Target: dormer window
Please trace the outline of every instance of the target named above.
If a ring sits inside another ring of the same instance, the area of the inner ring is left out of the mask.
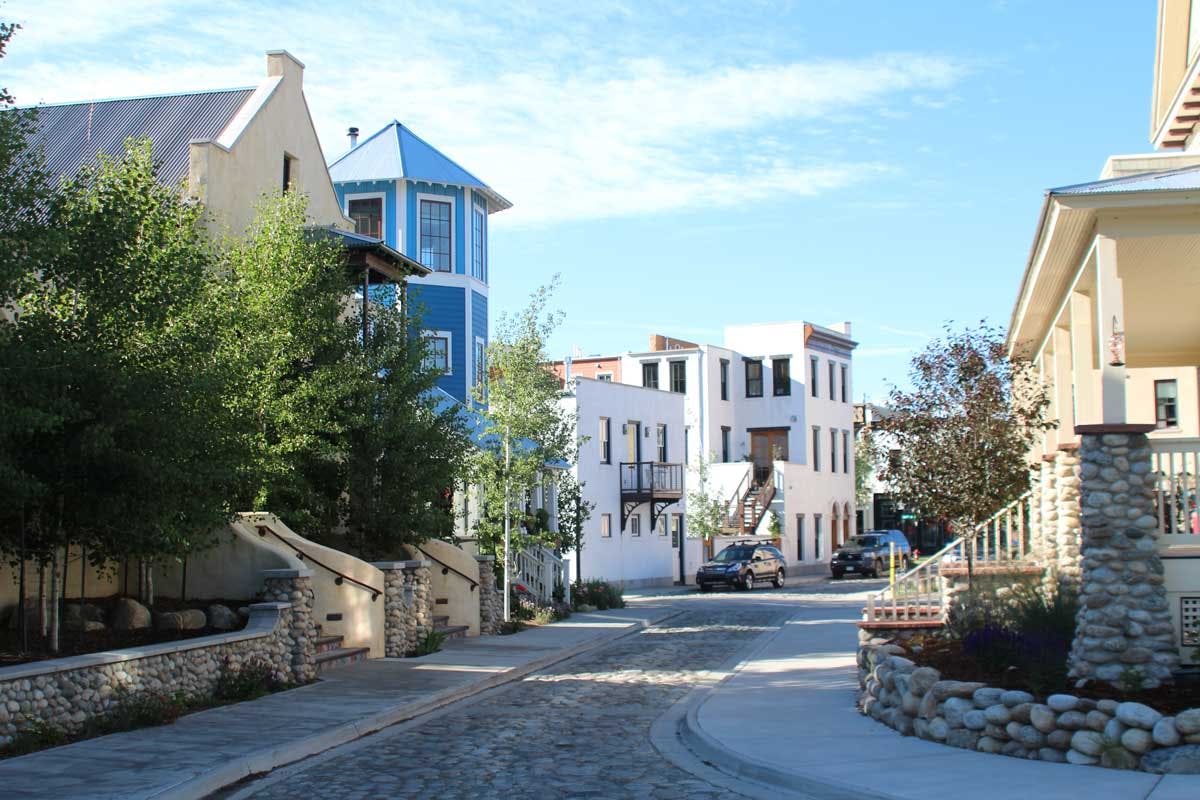
[[[379,239],[382,239],[383,201],[381,197],[349,200],[347,208],[348,215],[353,221],[355,225],[355,232],[364,235]]]
[[[420,262],[429,269],[441,272],[451,272],[451,202],[420,199],[420,217],[419,244]]]

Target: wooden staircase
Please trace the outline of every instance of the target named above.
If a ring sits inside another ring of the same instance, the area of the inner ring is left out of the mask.
[[[736,489],[726,506],[728,510],[721,532],[727,535],[755,535],[759,524],[768,512],[776,493],[773,469],[767,470],[765,475],[759,480],[753,479],[755,470],[751,469]]]
[[[350,664],[367,660],[370,648],[364,647],[347,648],[343,646],[344,640],[343,635],[323,635],[320,625],[317,628],[315,665],[318,674]]]

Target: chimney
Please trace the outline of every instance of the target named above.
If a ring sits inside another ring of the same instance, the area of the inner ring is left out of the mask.
[[[350,140],[350,146],[353,150],[357,145],[359,131],[358,127],[351,126],[348,130],[348,136]]]

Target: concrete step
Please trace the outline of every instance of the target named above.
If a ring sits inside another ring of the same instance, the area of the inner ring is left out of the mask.
[[[334,649],[318,653],[316,657],[316,668],[318,673],[324,672],[354,663],[367,660],[369,648],[363,647],[351,648],[339,647]]]
[[[432,618],[435,627],[438,626],[448,625],[450,619],[449,615],[434,615]]]
[[[344,637],[341,635],[318,635],[315,640],[316,652],[320,654],[341,648]]]
[[[464,625],[450,625],[443,624],[435,626],[434,630],[439,633],[445,635],[446,639],[458,639],[465,638],[470,626]]]

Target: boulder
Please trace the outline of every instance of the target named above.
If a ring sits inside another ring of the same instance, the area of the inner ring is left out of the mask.
[[[963,698],[971,698],[976,690],[984,687],[984,683],[942,680],[937,682],[930,688],[939,700],[945,700],[952,697]]]
[[[217,630],[233,630],[240,627],[240,620],[236,614],[226,606],[218,604],[213,604],[208,607],[206,612],[207,624],[208,626]]]
[[[963,715],[963,725],[966,729],[976,731],[981,731],[985,729],[987,725],[986,718],[983,711],[975,709],[968,712]]]
[[[1079,698],[1072,695],[1064,694],[1055,694],[1049,696],[1046,700],[1046,705],[1056,712],[1061,713],[1075,710],[1079,704]]]
[[[1070,748],[1071,737],[1074,734],[1070,731],[1058,729],[1046,735],[1046,742],[1049,747],[1064,751]]]
[[[1103,736],[1099,732],[1087,730],[1081,730],[1074,733],[1071,738],[1071,749],[1080,753],[1086,756],[1095,757],[1100,755],[1104,748],[1105,741]]]
[[[929,733],[932,738],[939,741],[945,741],[950,732],[949,726],[944,718],[940,717],[936,717],[929,722]]]
[[[995,705],[1000,703],[1003,690],[991,687],[984,687],[976,691],[973,695],[973,699],[978,709],[985,709],[990,706]]]
[[[928,667],[920,667],[909,673],[910,691],[917,695],[925,695],[933,685],[939,681],[940,677],[939,673],[935,669]]]
[[[923,696],[918,707],[918,715],[925,720],[930,720],[937,716],[938,705],[936,696],[931,690]]]
[[[1086,755],[1074,749],[1069,749],[1065,754],[1067,763],[1078,765],[1094,765],[1098,763],[1099,759],[1093,756]]]
[[[1029,708],[1030,722],[1034,728],[1043,733],[1047,734],[1053,731],[1057,726],[1057,714],[1049,705],[1035,704]]]
[[[112,614],[112,629],[120,631],[138,630],[149,628],[152,620],[150,610],[132,598],[118,598],[114,604]]]
[[[1000,753],[1003,744],[997,739],[983,735],[976,743],[976,748],[979,752],[992,753]]]
[[[1089,711],[1086,717],[1086,724],[1087,728],[1097,732],[1103,731],[1110,720],[1110,716],[1097,708],[1097,710]]]
[[[1002,704],[997,704],[987,708],[984,712],[987,722],[996,725],[1001,726],[1005,725],[1012,720],[1012,715],[1008,708]]]
[[[1154,750],[1141,757],[1140,766],[1144,771],[1157,774],[1200,774],[1200,745],[1184,745],[1173,747],[1168,747]]]
[[[167,632],[178,632],[204,629],[207,619],[203,611],[192,609],[182,611],[158,613],[153,617],[156,630]]]
[[[963,729],[956,729],[950,731],[946,738],[946,744],[955,747],[972,750],[976,749],[977,744],[980,738],[980,734],[974,731]]]
[[[951,697],[944,702],[942,715],[951,728],[960,728],[964,727],[964,717],[966,713],[975,711],[974,704],[972,700],[960,697]]]
[[[201,630],[207,625],[207,618],[204,611],[197,609],[188,609],[181,612],[183,630]]]
[[[1150,732],[1140,728],[1130,728],[1122,734],[1120,741],[1123,746],[1131,752],[1137,755],[1144,754],[1152,748],[1154,743]]]
[[[1180,735],[1175,725],[1175,718],[1167,717],[1157,722],[1152,731],[1152,738],[1155,744],[1161,747],[1172,747],[1179,744],[1181,740]]]
[[[1134,727],[1146,730],[1152,730],[1155,724],[1163,718],[1162,714],[1154,709],[1141,703],[1131,702],[1123,702],[1117,706],[1115,714],[1116,718],[1129,727]]]
[[[1013,719],[1022,723],[1030,723],[1030,715],[1033,703],[1029,702],[1024,702],[1010,708],[1010,712]]]
[[[1112,719],[1106,725],[1102,733],[1106,739],[1113,741],[1119,741],[1121,737],[1129,727],[1117,719]]]
[[[1049,747],[1042,747],[1037,752],[1039,760],[1055,763],[1066,763],[1066,757],[1062,751]]]
[[[1011,708],[1024,703],[1032,703],[1035,699],[1033,695],[1027,692],[1018,690],[1010,690],[1002,693],[1000,700],[1003,704]]]
[[[1200,733],[1200,708],[1185,710],[1175,716],[1175,727],[1181,735],[1187,736]]]
[[[1086,727],[1087,717],[1082,711],[1067,711],[1059,715],[1057,719],[1057,727],[1064,730],[1073,731]]]
[[[1110,747],[1104,749],[1100,756],[1100,764],[1105,767],[1112,769],[1133,770],[1137,769],[1139,765],[1138,757],[1123,747]]]

